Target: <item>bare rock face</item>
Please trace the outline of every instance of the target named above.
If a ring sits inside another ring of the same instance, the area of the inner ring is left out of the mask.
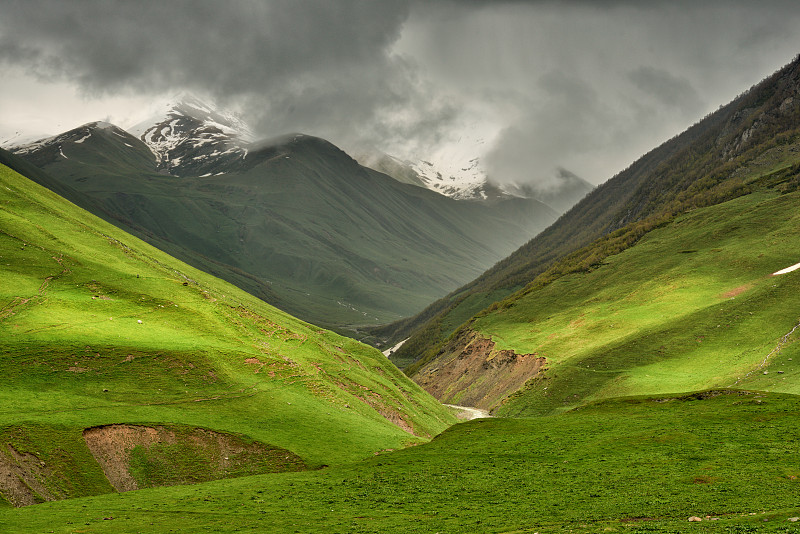
[[[413,377],[415,381],[440,401],[491,410],[497,407],[505,398],[519,389],[530,379],[536,376],[544,367],[546,359],[535,354],[517,354],[511,350],[496,350],[495,343],[475,332],[466,330],[447,345],[433,361],[419,370]]]

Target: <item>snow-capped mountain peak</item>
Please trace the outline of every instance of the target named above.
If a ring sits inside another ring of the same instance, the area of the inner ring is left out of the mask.
[[[509,198],[526,198],[538,200],[549,206],[559,213],[563,213],[592,190],[594,186],[566,169],[559,168],[550,172],[539,172],[536,180],[523,180],[522,185],[510,182],[500,182],[492,180],[483,168],[479,154],[470,156],[470,151],[482,148],[473,142],[464,144],[459,150],[452,146],[446,151],[439,151],[432,160],[409,161],[378,152],[370,154],[362,154],[356,157],[361,164],[387,174],[402,182],[424,187],[458,200],[474,200],[491,202]]]
[[[481,162],[481,156],[487,151],[487,142],[482,136],[475,136],[463,136],[435,148],[431,153],[401,158],[386,154],[377,150],[367,151],[355,157],[361,164],[392,176],[400,181],[422,186],[449,197],[466,200],[487,200],[483,187],[487,180],[487,174]]]
[[[243,120],[234,113],[219,110],[195,97],[187,94],[181,94],[164,104],[154,116],[132,127],[128,131],[146,144],[156,157],[159,169],[177,175],[210,175],[221,159],[228,161],[232,159],[244,159],[248,151],[248,146],[254,139],[252,132]]]
[[[66,143],[72,143],[81,144],[93,135],[93,132],[98,129],[108,130],[109,133],[124,139],[129,138],[129,134],[125,131],[107,122],[101,121],[95,121],[83,125],[63,133],[57,135],[40,138],[31,142],[17,143],[9,143],[5,145],[8,150],[18,155],[24,155],[39,151],[44,148],[55,146],[59,148]],[[61,152],[61,156],[66,156]]]

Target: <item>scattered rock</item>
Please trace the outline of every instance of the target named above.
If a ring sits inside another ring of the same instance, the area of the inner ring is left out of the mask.
[[[798,522],[796,521],[800,520],[800,517],[792,517],[787,519],[789,520],[787,521],[794,522]]]
[[[692,516],[688,518],[689,523],[690,522],[701,522],[702,520],[703,519],[697,516]]]

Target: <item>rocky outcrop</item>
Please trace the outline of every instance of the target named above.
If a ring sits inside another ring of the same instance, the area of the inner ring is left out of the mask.
[[[492,411],[508,396],[521,388],[530,379],[536,376],[544,367],[546,359],[536,354],[517,354],[511,350],[497,350],[494,342],[473,331],[465,330],[445,346],[433,361],[420,369],[412,378],[441,402],[471,406]]]

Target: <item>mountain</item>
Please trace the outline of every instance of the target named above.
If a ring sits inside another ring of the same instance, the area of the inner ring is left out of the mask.
[[[157,169],[176,176],[211,176],[218,169],[225,169],[231,162],[246,158],[249,143],[253,140],[253,135],[246,123],[238,116],[230,112],[220,111],[191,95],[181,94],[172,101],[165,104],[160,112],[132,127],[128,131],[147,145],[156,157]]]
[[[0,437],[0,502],[21,505],[63,498],[269,472],[294,471],[350,462],[374,453],[428,440],[453,421],[448,412],[395,368],[379,351],[296,319],[241,290],[177,260],[92,215],[4,166],[0,166],[0,309]]]
[[[480,166],[480,157],[474,156],[466,161],[466,156],[461,155],[462,166],[458,166],[458,160],[444,163],[434,163],[427,161],[414,162],[399,159],[377,151],[372,153],[359,155],[355,158],[365,166],[386,174],[401,182],[425,187],[455,199],[490,202],[511,198],[525,198],[537,200],[551,208],[560,215],[565,212],[593,190],[594,186],[566,169],[558,168],[551,175],[537,176],[539,186],[510,183],[498,183],[492,180]]]
[[[236,532],[398,532],[525,531],[548,532],[685,532],[688,519],[700,529],[734,532],[786,532],[797,519],[798,395],[735,388],[796,389],[800,360],[794,337],[800,270],[769,276],[770,270],[798,259],[798,131],[790,142],[775,144],[732,171],[751,191],[677,216],[616,256],[607,256],[588,273],[572,272],[476,319],[473,331],[488,334],[499,347],[485,367],[519,360],[526,343],[552,343],[536,356],[553,368],[501,408],[508,413],[555,413],[580,402],[580,408],[549,417],[485,418],[452,426],[430,440],[453,419],[373,349],[294,319],[232,286],[181,263],[0,166],[0,393],[3,409],[0,413],[0,523],[7,532],[165,532],[170,530]],[[589,402],[588,392],[626,393],[719,380],[758,358],[762,360],[730,388]],[[50,177],[14,155],[0,153],[11,163]],[[573,350],[560,362],[548,351]]]
[[[410,160],[389,155],[377,149],[367,150],[355,156],[361,164],[389,175],[405,183],[413,183],[456,199],[479,200],[483,198],[472,191],[487,181],[486,172],[481,164],[480,155],[486,151],[486,142],[484,138],[467,135],[460,138],[457,142],[444,144],[427,157]]]
[[[300,134],[248,143],[234,121],[197,102],[172,105],[152,126],[139,126],[140,138],[106,123],[91,123],[36,143],[13,148],[13,152],[48,176],[47,184],[55,181],[85,196],[82,206],[185,261],[229,281],[301,318],[357,335],[362,326],[385,323],[413,313],[477,275],[552,222],[558,215],[536,199],[508,198],[491,205],[456,200],[398,181],[356,163],[350,156],[325,140]]]
[[[589,195],[546,230],[476,280],[430,306],[419,316],[375,332],[392,344],[410,337],[391,357],[439,397],[466,400],[465,396],[484,392],[472,401],[509,413],[549,412],[603,395],[650,393],[645,379],[638,388],[618,389],[599,379],[581,387],[579,380],[570,380],[559,385],[557,403],[522,401],[530,390],[539,401],[554,390],[535,377],[576,376],[554,368],[562,362],[577,369],[599,369],[623,380],[639,365],[660,375],[668,372],[669,357],[657,362],[661,353],[676,359],[692,357],[687,348],[693,345],[681,335],[683,349],[667,351],[669,337],[681,328],[694,331],[678,320],[688,318],[674,306],[685,306],[685,313],[697,313],[695,321],[714,322],[713,313],[738,286],[723,288],[734,279],[753,289],[752,298],[760,300],[763,279],[780,268],[796,263],[789,246],[778,253],[759,242],[767,232],[790,232],[796,199],[800,122],[800,58],[637,161]],[[715,337],[728,370],[717,373],[715,366],[693,374],[706,387],[732,384],[743,368],[755,368],[765,356],[757,347],[778,345],[787,323],[773,316],[765,301],[754,300],[747,310],[771,326],[747,344],[750,356],[733,361],[726,359],[742,352]],[[625,284],[625,269],[613,270],[624,262],[642,285],[649,279],[662,280],[662,289],[644,297],[658,306],[663,293],[686,284],[698,284],[695,291],[686,290],[685,299],[706,298],[703,304],[691,301],[680,303],[679,292],[661,313],[655,310],[626,325],[622,338],[606,337],[606,328],[620,323],[604,315],[600,334],[594,301],[615,302],[601,314],[635,315],[645,293]],[[577,361],[561,350],[550,352],[539,333],[555,317],[568,317],[561,332],[546,330],[558,338],[577,328],[588,337],[574,337],[575,347],[585,344]],[[713,217],[715,234],[703,237],[705,250],[675,234],[663,234],[690,220],[685,218],[704,208]],[[745,269],[719,269],[704,279],[679,270],[669,262],[685,261],[685,269],[698,257],[717,267],[721,260]],[[751,247],[743,250],[725,240],[726,233],[742,232],[742,225],[724,224],[718,219],[745,220],[758,212],[762,218],[740,238]],[[477,326],[515,316],[516,308],[530,314],[513,318],[517,329],[513,337],[507,329],[482,329]],[[639,256],[637,252],[663,235],[670,235],[672,246]],[[579,291],[585,300],[570,304],[566,299],[574,279],[588,285]],[[714,323],[738,329],[745,328],[741,312]],[[775,221],[760,211],[761,203],[788,206],[784,212],[775,207]],[[600,363],[618,348],[626,356],[607,367]],[[673,391],[691,387],[686,383],[663,381]],[[556,299],[538,303],[543,316],[527,305],[540,298]],[[457,380],[458,365],[469,371],[463,381]],[[473,352],[480,352],[485,359],[464,360]],[[719,290],[710,294],[698,289],[705,286]],[[789,300],[777,300],[781,306],[793,306]],[[731,343],[744,343],[745,338],[730,338]],[[698,339],[707,339],[711,331],[698,334]],[[668,263],[655,254],[670,254]],[[469,378],[476,372],[481,386]],[[623,350],[625,339],[633,344]],[[520,372],[506,371],[520,365]],[[777,287],[790,283],[776,280]]]

